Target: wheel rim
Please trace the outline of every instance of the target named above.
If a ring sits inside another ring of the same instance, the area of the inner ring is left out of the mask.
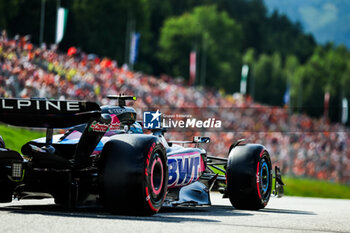
[[[268,191],[270,179],[269,178],[270,174],[269,168],[267,162],[263,159],[260,171],[260,182],[262,189],[262,193],[264,197]]]

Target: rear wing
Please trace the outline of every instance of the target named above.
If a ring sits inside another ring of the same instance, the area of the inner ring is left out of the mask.
[[[79,101],[67,101],[43,99],[20,99],[0,98],[0,122],[16,126],[47,128],[65,128],[81,124],[86,123],[93,118],[97,118],[101,116],[101,110],[99,105],[95,102]]]

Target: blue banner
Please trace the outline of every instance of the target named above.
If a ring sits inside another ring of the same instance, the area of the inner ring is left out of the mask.
[[[283,97],[284,105],[289,105],[290,99],[290,89],[289,84],[287,88],[287,89]]]
[[[130,64],[134,65],[137,59],[138,51],[139,40],[140,38],[140,33],[133,33],[132,36],[130,48],[130,54],[129,58],[130,58],[129,60]]]

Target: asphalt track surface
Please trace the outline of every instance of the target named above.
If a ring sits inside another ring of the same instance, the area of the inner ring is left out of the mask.
[[[350,232],[350,200],[291,197],[273,198],[264,210],[256,211],[247,211],[237,210],[232,207],[228,199],[222,199],[220,194],[214,192],[211,196],[213,206],[165,208],[157,214],[151,217],[118,216],[110,214],[101,209],[95,208],[69,210],[53,205],[53,199],[15,201],[11,203],[0,204],[0,233],[10,232],[31,233],[64,233],[89,232],[98,233],[113,232],[117,233],[138,232],[146,233],[157,232],[205,233],[258,232]]]

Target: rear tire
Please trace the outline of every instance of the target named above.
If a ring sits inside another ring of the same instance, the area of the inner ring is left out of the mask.
[[[247,144],[245,145],[239,145],[231,150],[229,156],[227,167],[227,193],[231,203],[235,208],[240,209],[256,210],[264,208],[267,204],[271,195],[272,183],[272,175],[271,171],[272,169],[270,157],[268,152],[262,145],[252,144]]]
[[[3,167],[0,167],[0,188],[1,186],[0,195],[0,203],[5,203],[12,202],[13,191],[8,187],[12,185],[8,180],[7,175]],[[6,149],[5,143],[1,135],[0,136],[0,148],[4,150]]]
[[[168,174],[168,170],[166,154],[165,150],[163,146],[156,137],[147,135],[119,135],[105,145],[101,156],[100,171],[100,195],[102,203],[109,211],[117,214],[140,215],[152,215],[158,212],[164,201],[167,192]]]

